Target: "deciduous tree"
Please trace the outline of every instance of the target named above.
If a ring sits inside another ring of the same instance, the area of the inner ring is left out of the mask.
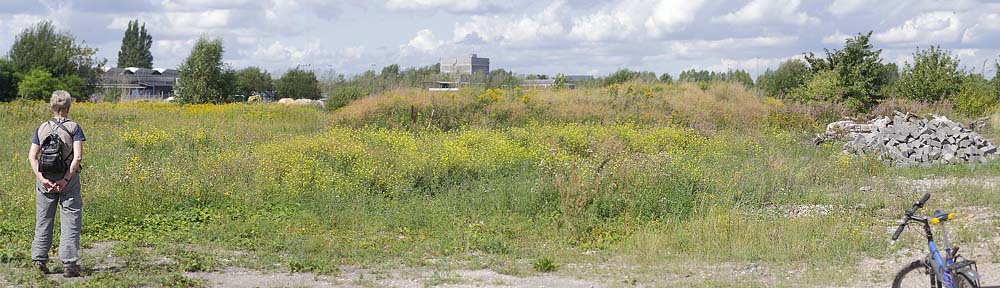
[[[273,80],[268,72],[260,69],[259,67],[251,66],[252,67],[247,67],[236,72],[235,77],[235,93],[248,97],[252,95],[259,95],[274,90],[273,84]]]
[[[919,50],[913,54],[913,61],[905,64],[901,74],[890,90],[897,96],[922,101],[936,101],[945,99],[959,91],[964,72],[959,70],[959,59],[948,51],[931,45],[928,49]]]
[[[808,65],[802,60],[794,59],[783,62],[779,65],[778,69],[773,71],[769,69],[763,74],[758,77],[758,87],[767,95],[772,97],[783,98],[789,94],[793,90],[804,85],[809,78],[810,72]]]
[[[307,99],[321,99],[321,93],[318,84],[318,80],[313,72],[301,69],[297,67],[287,71],[279,80],[276,84],[278,97],[286,98]]]
[[[881,49],[876,50],[869,41],[872,31],[865,34],[858,33],[855,37],[847,39],[843,49],[831,51],[824,49],[826,56],[822,58],[810,53],[804,56],[813,73],[824,71],[834,71],[837,76],[838,85],[846,90],[841,100],[851,103],[857,110],[865,110],[882,98],[880,91],[882,87],[886,85],[888,80],[885,76],[888,69],[881,61]]]
[[[93,58],[98,50],[76,43],[74,37],[67,32],[57,31],[56,27],[49,21],[43,21],[27,28],[18,34],[8,54],[13,69],[17,75],[29,75],[32,69],[39,69],[48,73],[52,78],[63,79],[64,88],[69,91],[78,99],[87,99],[93,90],[93,85],[97,80],[97,71],[106,61],[97,61]],[[41,75],[36,72],[35,76]]]
[[[228,82],[226,67],[222,62],[223,44],[222,39],[210,39],[206,36],[201,36],[195,43],[190,54],[179,67],[179,86],[177,92],[180,101],[184,103],[221,103],[229,100],[232,91],[228,88],[234,86]]]

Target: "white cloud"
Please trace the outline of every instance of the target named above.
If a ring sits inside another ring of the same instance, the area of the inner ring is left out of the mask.
[[[45,19],[44,18],[36,15],[22,14],[16,14],[8,17],[0,17],[0,27],[8,33],[13,34],[20,33],[23,29],[27,28],[32,25]]]
[[[841,33],[838,29],[835,33],[824,37],[822,40],[822,43],[827,44],[843,44],[847,38],[849,38],[853,37],[853,36]]]
[[[0,41],[0,54],[6,54],[6,50],[13,44],[15,38],[21,31],[38,22],[45,19],[37,15],[23,14],[16,14],[7,16],[0,15]]]
[[[321,48],[319,41],[311,41],[300,47],[293,46],[284,44],[280,41],[276,41],[267,46],[258,46],[254,51],[241,50],[240,53],[255,60],[269,62],[276,62],[292,64],[308,64],[313,61],[328,57],[334,56],[333,53]]]
[[[441,40],[437,40],[434,34],[431,30],[427,29],[422,30],[418,31],[416,36],[409,41],[403,48],[406,49],[414,49],[421,52],[431,54],[429,53],[433,53],[440,47],[445,43]]]
[[[161,3],[162,7],[170,11],[202,11],[212,9],[227,9],[245,7],[253,2],[249,0],[163,0]]]
[[[745,6],[738,10],[713,19],[713,21],[734,24],[748,24],[775,21],[798,25],[817,24],[821,21],[817,18],[813,17],[804,12],[799,12],[800,0],[753,0]]]
[[[230,22],[231,10],[209,10],[200,12],[169,12],[158,14],[150,14],[140,17],[152,34],[164,34],[174,36],[194,36],[209,32],[213,32],[226,27]],[[129,22],[136,18],[132,16],[118,16],[113,18],[106,28],[118,30],[125,30]]]
[[[501,16],[489,16],[475,15],[471,17],[471,21],[455,25],[453,41],[458,42],[465,40],[469,37],[476,37],[487,42],[520,47],[538,45],[564,38],[565,29],[561,21],[559,13],[564,7],[565,1],[557,0],[535,15],[524,15],[519,17]]]
[[[299,66],[304,69],[317,70],[331,69],[345,65],[355,65],[366,57],[367,49],[364,45],[352,46],[338,49],[325,47],[319,39],[310,39],[301,43],[286,43],[279,40],[272,41],[265,45],[259,45],[250,48],[238,50],[239,59],[230,62],[236,67],[249,66],[260,66],[279,74],[286,69]]]
[[[791,56],[771,58],[759,58],[739,59],[723,58],[717,63],[706,65],[691,65],[686,69],[704,70],[720,72],[724,72],[736,70],[742,70],[746,71],[755,77],[760,74],[765,72],[768,68],[775,69],[783,62],[794,59],[802,60],[805,57],[801,54],[797,54]]]
[[[624,5],[628,2],[622,2],[624,3],[615,9],[602,10],[590,15],[585,16],[574,19],[569,36],[575,39],[593,42],[609,40],[623,40],[631,37],[638,31],[643,20],[636,16],[638,11],[632,11],[632,6]]]
[[[612,7],[600,9],[592,14],[574,19],[569,35],[572,39],[592,42],[625,40],[643,36],[658,38],[664,35],[682,30],[690,23],[694,21],[697,13],[703,5],[705,1],[697,0],[692,1],[652,0],[626,0]]]
[[[363,54],[366,50],[366,48],[363,44],[362,45],[350,47],[343,49],[343,53],[342,53],[345,57],[353,59],[358,59],[362,58]]]
[[[154,40],[153,46],[151,47],[151,51],[154,56],[154,65],[158,67],[167,67],[174,68],[180,65],[189,54],[195,42],[195,39],[189,39],[185,40]],[[109,64],[114,65],[112,60]],[[164,63],[169,63],[171,64],[164,65]]]
[[[486,6],[479,0],[386,0],[385,7],[391,10],[402,11],[438,10],[442,10],[452,12],[474,12],[483,10]]]
[[[1000,35],[1000,14],[996,13],[990,13],[992,14],[981,15],[977,23],[968,29],[963,33],[961,41],[968,44],[982,42],[990,37],[996,38],[999,33]]]
[[[652,14],[645,22],[645,26],[651,36],[657,37],[681,30],[688,24],[694,21],[696,14],[705,2],[701,0],[662,0],[653,7]]]
[[[857,11],[864,6],[866,0],[836,0],[827,7],[827,11],[836,16],[845,16]]]
[[[961,20],[959,16],[955,12],[941,11],[922,14],[912,19],[905,21],[902,25],[894,27],[886,31],[874,34],[873,38],[878,41],[889,43],[933,43],[950,42],[958,39],[961,35],[963,31]]]
[[[729,38],[717,40],[706,40],[676,41],[670,45],[670,51],[666,56],[677,58],[690,58],[703,57],[707,55],[715,54],[721,51],[751,48],[761,48],[785,46],[793,44],[799,38],[794,36],[770,36],[768,37],[738,38]]]

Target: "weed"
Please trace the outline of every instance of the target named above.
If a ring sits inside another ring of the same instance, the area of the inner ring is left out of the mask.
[[[559,266],[552,260],[548,258],[544,257],[538,257],[532,264],[534,270],[543,273],[555,271]]]

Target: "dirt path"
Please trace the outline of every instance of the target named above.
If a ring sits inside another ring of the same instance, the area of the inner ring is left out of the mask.
[[[191,273],[185,273],[186,277],[208,280],[210,287],[285,287],[289,286],[302,287],[422,287],[435,286],[460,287],[606,287],[600,283],[563,276],[546,275],[522,277],[504,275],[491,270],[458,270],[442,272],[423,268],[404,268],[387,271],[376,271],[346,266],[341,268],[342,273],[337,277],[316,275],[311,273],[268,273],[241,268],[227,267],[219,271]]]
[[[600,283],[566,276],[548,275],[510,276],[490,270],[460,270],[440,271],[425,267],[376,270],[347,266],[340,267],[341,273],[337,276],[318,275],[313,273],[297,273],[261,271],[241,267],[225,266],[206,272],[193,272],[183,273],[184,277],[204,280],[208,287],[421,287],[436,286],[459,287],[606,287]],[[115,243],[111,242],[92,243],[88,248],[80,250],[84,257],[94,261],[89,271],[93,274],[107,273],[125,269],[125,261],[112,253]],[[67,283],[84,281],[89,277],[65,279],[59,274],[48,274],[49,279]],[[155,265],[159,264],[167,265],[171,261],[163,256],[153,259]],[[225,251],[221,254],[242,254],[234,251]],[[5,283],[0,275],[0,284]],[[228,260],[218,259],[223,262]]]
[[[267,273],[243,268],[231,267],[225,267],[220,271],[185,273],[184,276],[191,278],[204,279],[210,287],[287,287],[291,286],[298,287],[334,287],[334,279],[328,276],[321,276],[310,273]]]

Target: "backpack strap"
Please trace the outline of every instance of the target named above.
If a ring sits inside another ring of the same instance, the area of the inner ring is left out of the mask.
[[[49,121],[56,124],[54,125],[57,125],[57,127],[69,134],[71,138],[76,135],[73,134],[75,133],[69,131],[69,129],[64,126],[61,122],[55,120]]]
[[[57,119],[55,119],[50,121],[51,123],[55,123],[60,129],[66,132],[70,135],[71,140],[70,143],[73,143],[72,138],[74,137],[74,133],[69,131],[69,129],[65,127],[62,123],[62,122],[57,121]],[[74,153],[73,149],[71,147],[69,155],[66,156],[68,157],[65,157],[64,161],[67,160],[71,159],[73,157]]]

